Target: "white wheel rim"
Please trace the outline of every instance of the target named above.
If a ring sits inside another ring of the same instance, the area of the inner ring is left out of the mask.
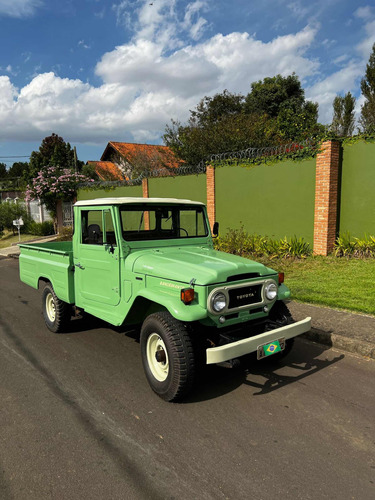
[[[166,347],[164,342],[160,336],[156,333],[152,333],[148,338],[147,342],[146,351],[148,365],[153,376],[160,382],[165,381],[168,376],[169,370],[169,361]],[[160,361],[157,360],[157,354],[164,359]]]
[[[52,293],[48,293],[48,294],[46,297],[46,311],[48,318],[51,322],[54,322],[56,318],[56,311],[55,302]]]

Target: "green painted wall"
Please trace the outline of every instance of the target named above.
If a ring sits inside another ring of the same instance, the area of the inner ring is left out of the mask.
[[[340,209],[340,234],[349,231],[352,236],[361,237],[365,235],[375,235],[375,144],[360,142],[353,145],[346,145],[343,149],[342,176],[341,202]]]
[[[149,178],[149,197],[160,197],[181,198],[206,203],[206,178],[205,174],[201,174],[197,175],[191,175],[175,177],[153,178]]]
[[[77,196],[78,201],[82,200],[86,200],[98,198],[117,197],[142,197],[142,186],[123,186],[113,189],[107,190],[103,189],[93,190],[86,190],[82,189],[78,191]]]
[[[264,164],[255,166],[251,168],[226,166],[216,169],[216,218],[220,225],[220,231],[223,236],[229,228],[239,228],[242,224],[247,232],[277,238],[297,236],[302,237],[312,245],[313,239],[315,184],[315,159],[299,162],[287,161],[269,165]]]

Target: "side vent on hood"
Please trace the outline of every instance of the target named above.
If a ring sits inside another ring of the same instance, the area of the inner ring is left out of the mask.
[[[260,273],[244,273],[246,274],[241,274],[237,275],[229,276],[226,281],[229,282],[238,281],[248,279],[256,278],[260,276]]]

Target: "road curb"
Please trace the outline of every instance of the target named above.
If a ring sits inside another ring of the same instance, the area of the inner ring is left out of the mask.
[[[305,333],[303,337],[309,340],[332,347],[338,348],[356,354],[373,359],[375,359],[375,347],[372,343],[361,340],[355,338],[351,338],[341,335],[316,329],[313,328],[310,332]]]

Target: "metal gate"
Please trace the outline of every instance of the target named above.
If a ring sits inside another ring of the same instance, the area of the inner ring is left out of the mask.
[[[73,227],[73,204],[70,202],[63,202],[62,205],[63,225],[65,227]]]

